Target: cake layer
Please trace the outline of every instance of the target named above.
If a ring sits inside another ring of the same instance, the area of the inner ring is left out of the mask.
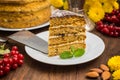
[[[47,47],[49,48],[49,52],[48,56],[53,56],[61,54],[63,51],[70,51],[70,47],[73,46],[76,48],[80,48],[85,49],[86,45],[83,43],[81,43],[77,42],[79,43],[74,43],[70,44],[72,43],[58,45],[52,46]]]
[[[35,12],[34,13],[30,15],[25,15],[24,13],[21,17],[21,15],[17,17],[18,16],[14,17],[10,16],[9,17],[10,13],[7,17],[7,14],[5,18],[5,16],[0,16],[0,25],[1,27],[12,28],[23,28],[36,26],[44,23],[48,21],[50,17],[51,13],[51,10],[49,6],[48,8],[46,8],[42,10]],[[12,16],[12,13],[11,14]]]
[[[74,15],[70,15],[72,16],[61,17],[57,18],[58,17],[54,17],[50,19],[50,23],[51,25],[49,26],[53,27],[61,25],[72,25],[70,24],[75,25],[77,25],[83,27],[81,26],[85,25],[85,21],[83,17]]]
[[[51,11],[50,13],[50,7],[46,7],[48,8],[45,8],[41,10],[33,12],[26,13],[12,12],[4,12],[0,13],[0,22],[4,23],[5,22],[18,22],[29,21],[33,19],[40,18],[42,19],[42,17],[45,17],[49,15],[50,15]],[[44,16],[44,13],[45,15],[47,11],[48,15]],[[51,16],[49,16],[49,17],[50,17]],[[43,21],[44,21],[44,20],[43,19]]]
[[[32,2],[39,1],[45,1],[43,0],[0,0],[0,3],[12,3],[23,4]]]
[[[62,25],[58,26],[50,27],[49,30],[50,31],[49,34],[51,36],[58,35],[63,34],[61,35],[69,34],[73,34],[81,32],[85,32],[85,30],[84,26],[70,25]]]
[[[26,4],[9,4],[5,3],[7,4],[2,4],[1,2],[0,6],[0,11],[3,12],[32,12],[40,10],[45,8],[49,6],[50,6],[50,1],[49,0],[45,0],[45,1],[38,2],[34,2]]]
[[[86,38],[85,33],[84,35],[82,34],[77,34],[79,35],[75,34],[76,35],[72,34],[70,35],[62,37],[64,36],[50,36],[49,39],[49,45],[56,45],[66,43],[72,42],[78,40],[76,41],[81,41],[79,42],[84,43]]]

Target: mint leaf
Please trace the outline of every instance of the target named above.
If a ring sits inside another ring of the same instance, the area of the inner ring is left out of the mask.
[[[83,49],[78,48],[78,49],[74,51],[73,55],[76,57],[78,57],[82,56],[85,52],[85,50]]]
[[[4,50],[5,46],[5,44],[4,44],[0,46],[0,49]]]
[[[76,49],[74,48],[76,47],[72,46],[70,48],[72,53],[74,53]]]
[[[72,58],[73,56],[70,51],[65,51],[60,54],[60,58],[65,59]]]

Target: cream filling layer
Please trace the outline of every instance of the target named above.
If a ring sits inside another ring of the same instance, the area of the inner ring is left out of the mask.
[[[81,43],[84,44],[85,44],[85,40],[81,40],[83,41],[76,41],[68,43],[56,45],[52,45],[51,47],[63,46],[68,45],[79,43],[78,44],[80,43],[81,45]]]
[[[77,34],[67,34],[68,37],[73,36],[81,36],[79,35],[84,36],[86,36],[85,32],[81,32]],[[56,38],[62,37],[59,35],[56,36],[49,36],[49,39]]]
[[[81,28],[85,28],[85,24],[81,26],[75,25],[62,25],[51,27],[50,28],[50,29],[59,28],[71,27],[72,28],[78,27]]]

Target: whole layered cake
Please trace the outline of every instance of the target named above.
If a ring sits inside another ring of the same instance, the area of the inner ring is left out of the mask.
[[[0,27],[11,28],[26,28],[36,26],[44,23],[48,21],[50,17],[51,13],[50,5],[50,1],[48,0],[0,0]]]
[[[79,15],[75,13],[69,11],[61,10],[56,10],[53,14],[50,19],[49,35],[49,41],[48,45],[50,46],[48,46],[49,54],[47,55],[52,56],[53,56],[61,54],[61,52],[70,50],[70,47],[73,46],[76,48],[81,48],[85,49],[86,45],[85,42],[86,36],[85,23],[86,25],[84,17],[81,15]]]

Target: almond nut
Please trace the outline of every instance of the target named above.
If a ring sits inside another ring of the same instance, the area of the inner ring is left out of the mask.
[[[103,80],[107,80],[111,77],[111,73],[107,71],[104,71],[101,76]]]
[[[99,73],[102,73],[103,71],[101,69],[97,68],[93,68],[89,70],[92,71]]]
[[[86,77],[92,78],[96,78],[100,76],[99,75],[98,73],[93,71],[94,72],[90,72],[86,73]]]
[[[100,68],[105,71],[109,71],[109,69],[106,65],[102,64],[101,63]]]

